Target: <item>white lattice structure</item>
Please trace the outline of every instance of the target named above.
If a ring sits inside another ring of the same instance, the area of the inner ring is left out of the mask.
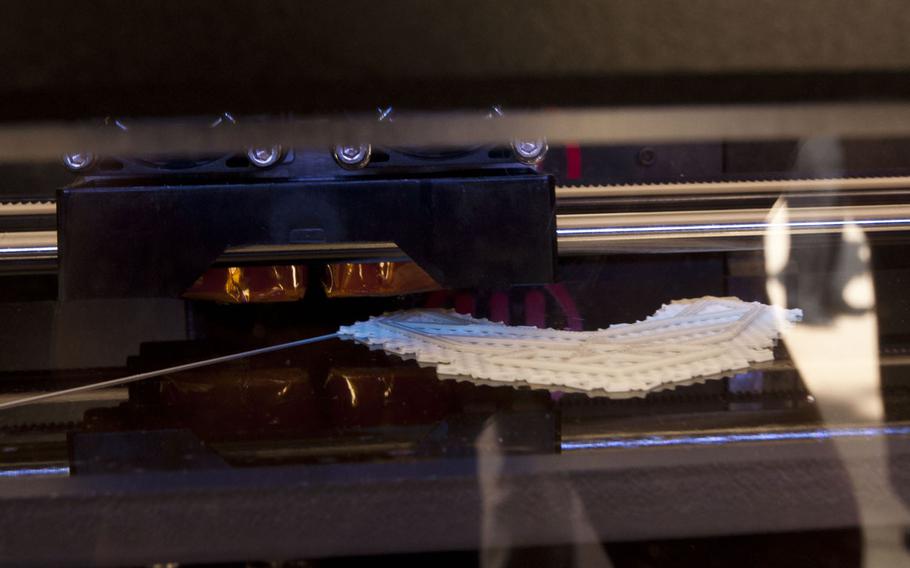
[[[735,298],[706,298],[680,300],[664,306],[645,320],[629,324],[615,324],[606,329],[588,332],[568,331],[506,325],[442,310],[412,310],[388,314],[341,328],[341,335],[423,363],[436,365],[439,375],[455,375],[495,381],[616,393],[651,390],[658,387],[745,368],[754,363],[773,359],[772,349],[783,327],[801,319],[801,310],[781,310],[755,302],[744,302]]]

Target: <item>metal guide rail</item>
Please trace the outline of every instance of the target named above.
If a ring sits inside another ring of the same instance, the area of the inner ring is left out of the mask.
[[[903,193],[910,187],[910,176],[889,177],[669,183],[557,187],[557,239],[559,255],[599,254],[628,252],[647,253],[756,249],[761,242],[757,240],[768,228],[769,204],[782,194],[792,198],[785,227],[794,235],[830,234],[851,223],[871,232],[890,232],[910,230],[910,202]],[[229,247],[218,259],[218,263],[257,262],[273,260],[338,258],[359,259],[402,258],[406,256],[394,243],[388,242],[337,243]],[[58,252],[56,230],[17,230],[0,232],[0,265],[56,261]],[[56,215],[56,204],[51,201],[37,202],[8,202],[0,204],[0,220],[15,218],[23,225],[29,220]],[[635,210],[636,204],[657,198],[659,210]],[[765,200],[750,207],[732,206],[739,200],[748,206],[747,196],[767,196]],[[717,207],[706,200],[728,199],[730,207]],[[624,202],[622,212],[613,212],[613,203]],[[575,213],[575,209],[599,211],[595,213]]]

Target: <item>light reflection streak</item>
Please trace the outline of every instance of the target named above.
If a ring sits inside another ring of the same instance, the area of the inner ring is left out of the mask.
[[[910,426],[890,426],[886,427],[872,427],[771,432],[680,436],[652,436],[628,439],[622,438],[561,442],[561,450],[566,451],[597,449],[632,448],[695,445],[722,445],[735,443],[798,440],[820,440],[842,438],[873,438],[903,435],[910,435]]]
[[[557,229],[557,235],[562,236],[572,236],[646,233],[687,232],[735,231],[744,230],[766,230],[772,227],[772,222],[750,222],[748,223],[724,223],[681,225],[667,225],[619,227],[569,228]],[[831,220],[827,221],[787,221],[783,228],[841,228],[851,224],[862,226],[894,226],[910,224],[910,218],[892,219]]]
[[[41,476],[62,475],[69,475],[71,469],[67,466],[61,467],[27,468],[0,470],[0,478],[4,478]]]
[[[55,253],[59,250],[57,246],[37,246],[35,247],[4,247],[0,248],[0,254],[22,254],[47,253]]]

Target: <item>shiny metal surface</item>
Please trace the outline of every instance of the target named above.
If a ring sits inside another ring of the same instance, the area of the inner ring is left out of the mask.
[[[565,215],[559,217],[557,231],[560,255],[593,254],[608,252],[661,252],[704,250],[737,250],[759,248],[761,238],[772,226],[767,209],[693,211]],[[884,206],[823,207],[789,208],[789,219],[782,225],[791,235],[809,235],[838,232],[849,226],[857,226],[869,232],[910,230],[910,205],[888,205]]]
[[[369,163],[371,155],[371,145],[367,144],[362,144],[358,145],[336,145],[333,149],[333,157],[340,166],[346,169],[359,169],[364,167]]]
[[[548,149],[548,145],[546,139],[541,138],[533,140],[514,140],[512,143],[513,150],[520,161],[527,164],[534,164],[540,162],[546,155]]]
[[[405,254],[392,242],[377,242],[375,243],[335,243],[241,246],[228,248],[218,260],[219,263],[266,261],[280,259],[307,258],[311,259],[344,257],[350,259],[383,259],[406,258]]]
[[[89,152],[77,152],[64,155],[63,160],[65,166],[72,171],[81,171],[90,167],[94,162],[94,155]]]
[[[27,232],[14,232],[0,233],[0,261],[6,260],[55,259],[57,254],[57,236],[55,231],[29,231]]]
[[[676,252],[696,250],[739,250],[756,248],[758,240],[769,228],[768,209],[759,207],[747,209],[729,209],[579,214],[561,214],[557,216],[557,237],[560,255],[570,255],[618,252]],[[839,231],[849,225],[856,225],[869,232],[910,231],[910,204],[814,207],[794,207],[789,210],[788,230],[795,235],[824,234]],[[666,186],[671,194],[675,191],[729,192],[741,188],[744,192],[777,190],[869,189],[893,187],[910,184],[909,178],[859,178],[838,180],[801,180],[781,182],[751,182],[719,184],[678,184],[634,186],[606,186],[595,188],[558,187],[557,195],[561,200],[576,196],[618,196],[627,188],[631,194],[643,191],[659,191]],[[403,259],[407,256],[392,242],[378,243],[336,243],[238,246],[227,249],[217,260],[220,264],[301,259],[350,259],[354,260]],[[0,234],[0,262],[31,258],[54,259],[57,252],[56,233],[51,230]],[[0,214],[10,214],[18,205],[5,209],[0,206]],[[47,211],[49,204],[31,206],[36,210]]]
[[[282,154],[282,148],[279,144],[265,147],[256,147],[250,148],[247,152],[247,157],[254,166],[262,168],[266,168],[271,166],[278,162]]]

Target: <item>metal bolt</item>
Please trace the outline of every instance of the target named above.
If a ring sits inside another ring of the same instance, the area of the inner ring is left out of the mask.
[[[336,145],[333,150],[333,155],[337,163],[342,167],[346,169],[359,169],[365,167],[369,162],[371,155],[371,147],[368,143],[358,145]]]
[[[656,153],[654,149],[650,147],[644,147],[639,151],[637,159],[640,165],[647,167],[653,165],[656,161]]]
[[[542,138],[535,140],[517,140],[512,142],[512,147],[519,161],[529,164],[534,164],[540,162],[546,154],[548,147],[546,140]]]
[[[65,166],[72,171],[83,171],[90,167],[94,162],[94,154],[87,152],[78,152],[64,155],[63,160]]]
[[[267,147],[255,147],[248,149],[247,156],[251,163],[255,166],[262,168],[270,167],[280,160],[282,153],[282,148],[279,144]]]

